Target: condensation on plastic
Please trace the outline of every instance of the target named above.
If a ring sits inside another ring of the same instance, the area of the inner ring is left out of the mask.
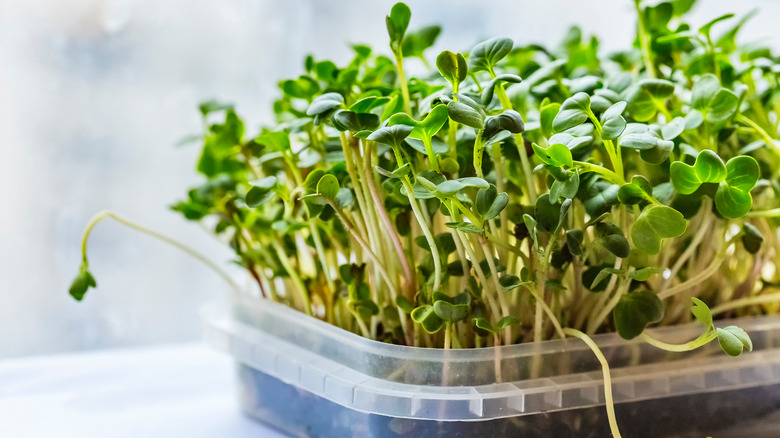
[[[604,405],[604,392],[601,368],[593,353],[581,341],[572,339],[490,348],[453,350],[430,349],[392,345],[366,339],[276,303],[254,298],[234,298],[232,310],[216,307],[205,310],[207,343],[232,355],[242,365],[316,396],[357,411],[395,418],[446,421],[481,421]],[[729,391],[780,384],[780,316],[740,319],[737,323],[749,333],[754,344],[754,351],[738,357],[727,357],[714,342],[704,348],[689,353],[670,353],[639,342],[628,342],[613,334],[593,336],[610,363],[615,403],[626,403],[719,391]],[[700,324],[651,330],[654,336],[672,342],[687,342],[702,333]],[[540,370],[537,376],[531,376],[531,367]],[[718,322],[719,327],[734,322]]]

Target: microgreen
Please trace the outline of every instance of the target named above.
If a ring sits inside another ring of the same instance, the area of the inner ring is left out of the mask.
[[[204,180],[171,208],[189,220],[201,221],[230,245],[264,297],[281,302],[350,331],[385,342],[428,347],[465,348],[569,336],[589,342],[593,333],[611,331],[672,351],[690,351],[715,339],[730,356],[753,348],[748,335],[735,326],[720,327],[705,302],[719,306],[738,296],[744,304],[733,316],[774,310],[776,306],[763,307],[766,291],[780,283],[777,230],[780,209],[779,74],[777,59],[770,50],[737,44],[743,22],[724,15],[692,31],[684,15],[693,2],[636,2],[637,46],[627,40],[626,51],[608,57],[598,52],[598,39],[583,39],[580,30],[572,32],[558,50],[516,43],[506,36],[440,52],[431,68],[425,56],[442,30],[437,26],[416,27],[410,8],[398,2],[386,17],[389,47],[351,46],[355,56],[345,64],[307,57],[302,74],[279,82],[279,97],[273,104],[275,118],[254,132],[231,105],[211,100],[200,105],[202,150],[196,168]],[[682,345],[667,344],[650,336],[647,326],[688,322],[687,297],[693,297],[692,315],[704,328],[701,337]],[[158,238],[167,239],[111,213],[100,213],[85,232],[82,264],[69,292],[79,301],[96,282],[87,265],[86,240],[97,221],[108,216]],[[428,70],[408,79],[403,62],[417,57]]]
[[[662,320],[664,313],[664,308],[663,304],[656,294],[645,290],[640,290],[624,295],[614,309],[613,312],[614,321],[618,332],[624,339],[632,339],[640,335],[644,330],[647,324],[656,323]]]

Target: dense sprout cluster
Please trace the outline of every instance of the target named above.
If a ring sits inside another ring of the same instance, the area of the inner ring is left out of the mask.
[[[386,19],[391,57],[362,45],[353,46],[355,57],[346,66],[308,56],[302,76],[280,82],[281,98],[274,102],[275,123],[253,132],[230,106],[211,101],[200,106],[204,124],[203,151],[196,168],[207,180],[173,208],[190,220],[204,222],[229,243],[256,283],[259,294],[375,340],[408,345],[451,348],[490,346],[617,330],[625,339],[640,336],[662,348],[669,346],[642,333],[647,324],[670,324],[697,319],[706,326],[702,337],[686,345],[691,349],[717,338],[728,353],[738,354],[751,343],[738,327],[714,328],[713,316],[775,312],[780,301],[778,222],[780,215],[780,144],[777,139],[780,99],[778,58],[760,45],[738,46],[734,40],[745,21],[726,15],[694,30],[682,17],[694,2],[677,0],[644,7],[637,2],[637,40],[623,52],[602,55],[596,38],[586,38],[574,27],[559,47],[519,46],[507,37],[480,42],[467,53],[440,52],[426,74],[406,78],[404,62],[433,62],[429,51],[441,29],[434,25],[408,33],[411,11],[399,2]],[[94,282],[85,260],[72,292],[80,297]]]

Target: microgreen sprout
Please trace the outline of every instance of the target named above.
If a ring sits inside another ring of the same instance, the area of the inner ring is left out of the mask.
[[[766,47],[737,45],[736,37],[743,23],[730,15],[717,18],[697,30],[686,23],[684,14],[693,2],[662,2],[652,6],[636,0],[638,46],[609,56],[599,53],[597,39],[585,39],[575,28],[558,49],[518,45],[511,38],[497,37],[479,43],[469,50],[446,50],[435,56],[435,69],[425,56],[442,29],[432,25],[416,29],[410,8],[398,2],[386,18],[390,49],[353,46],[355,56],[346,66],[308,56],[301,76],[280,82],[274,121],[251,133],[232,106],[214,102],[201,105],[203,149],[196,168],[206,180],[172,208],[189,220],[202,221],[235,250],[237,261],[249,271],[262,295],[369,338],[385,342],[446,349],[495,346],[571,336],[585,341],[602,363],[609,389],[608,366],[590,335],[610,331],[672,351],[690,351],[716,339],[729,356],[753,349],[748,335],[737,327],[718,327],[712,316],[740,316],[776,311],[780,294],[770,292],[780,284],[780,147],[777,139],[780,102],[778,58]],[[705,327],[701,336],[682,345],[668,344],[645,331],[649,325],[687,323],[693,318]],[[78,300],[96,283],[85,258],[70,292]],[[408,78],[403,64],[409,58],[423,61],[430,73]],[[609,420],[615,437],[618,433],[612,409]]]

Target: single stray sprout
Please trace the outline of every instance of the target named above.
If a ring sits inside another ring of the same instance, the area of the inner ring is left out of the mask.
[[[598,42],[574,28],[558,48],[518,44],[508,37],[490,38],[464,51],[444,50],[433,59],[427,53],[442,30],[437,26],[415,27],[410,7],[398,2],[385,18],[390,47],[352,46],[354,58],[344,65],[307,56],[300,76],[281,81],[272,119],[254,133],[230,105],[214,101],[200,105],[203,145],[196,169],[205,180],[171,208],[189,220],[200,221],[234,250],[236,262],[247,270],[261,295],[373,340],[418,347],[473,348],[574,337],[588,344],[602,365],[612,435],[619,436],[613,410],[608,364],[590,336],[609,331],[672,351],[691,351],[716,339],[729,356],[753,349],[748,334],[737,327],[717,327],[714,315],[733,317],[776,312],[778,298],[770,292],[780,281],[778,225],[780,221],[779,70],[775,53],[760,45],[737,45],[737,34],[744,23],[726,15],[692,30],[684,14],[694,2],[634,2],[638,19],[636,46],[629,40],[625,51],[605,56],[598,51]],[[97,284],[86,259],[86,238],[100,219],[110,217],[186,250],[219,271],[211,262],[180,244],[110,213],[102,213],[89,224],[83,243],[83,261],[69,292],[77,300]],[[705,327],[701,337],[679,346],[651,337],[646,327],[690,322],[688,306],[693,299],[692,316]],[[404,62],[411,59],[428,70],[408,78]],[[534,376],[541,372],[538,361],[528,369]],[[502,379],[497,358],[496,380]]]
[[[705,327],[705,331],[697,338],[685,344],[669,344],[656,339],[645,333],[642,334],[642,339],[647,342],[659,348],[671,351],[687,351],[702,347],[713,340],[717,338],[719,344],[724,352],[731,356],[739,356],[745,350],[752,351],[753,345],[749,335],[741,328],[734,326],[730,326],[723,328],[717,328],[714,326],[712,314],[708,306],[702,301],[694,297],[692,299],[694,304],[692,310],[695,319]]]

